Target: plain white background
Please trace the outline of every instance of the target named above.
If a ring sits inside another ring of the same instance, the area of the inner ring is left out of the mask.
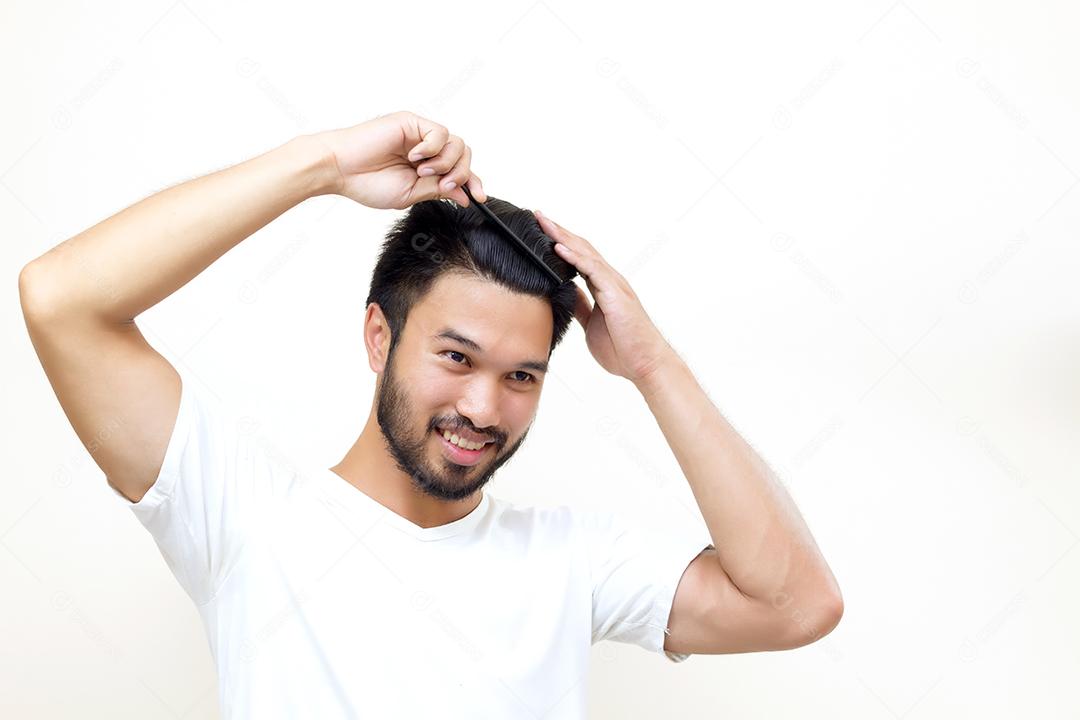
[[[155,191],[257,155],[291,138],[405,108],[436,119],[467,140],[488,193],[545,213],[587,238],[623,273],[724,414],[782,475],[842,586],[847,611],[839,628],[820,642],[790,652],[692,657],[681,666],[627,645],[596,645],[590,687],[593,717],[799,717],[904,718],[1076,716],[1080,652],[1077,466],[1080,459],[1080,303],[1076,291],[1080,166],[1077,12],[1070,3],[772,2],[725,8],[673,1],[647,7],[552,0],[492,3],[221,3],[163,0],[143,3],[4,3],[0,55],[6,109],[0,137],[4,366],[0,379],[4,480],[0,488],[0,714],[13,717],[217,718],[213,667],[196,612],[172,578],[149,536],[112,492],[69,426],[26,337],[17,296],[17,271],[43,251]],[[358,331],[377,244],[397,214],[321,197],[288,212],[137,321],[152,344],[176,365],[195,373],[283,454],[327,467],[338,461],[361,428],[374,389]],[[679,468],[635,388],[595,365],[575,324],[558,351],[531,439],[488,488],[517,502],[617,508],[654,527],[704,527]]]

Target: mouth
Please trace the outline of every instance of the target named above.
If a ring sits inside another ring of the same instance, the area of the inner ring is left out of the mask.
[[[483,446],[478,449],[470,449],[464,448],[452,442],[444,436],[444,431],[437,429],[433,431],[442,447],[444,455],[453,463],[464,466],[469,466],[474,465],[480,461],[494,443],[491,441],[486,442]]]

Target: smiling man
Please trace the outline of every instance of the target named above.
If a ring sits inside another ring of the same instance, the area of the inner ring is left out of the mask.
[[[371,368],[378,376],[372,410],[360,438],[333,471],[384,505],[422,525],[440,525],[455,519],[479,504],[479,491],[522,445],[538,407],[551,353],[566,333],[577,300],[571,266],[557,256],[532,215],[501,200],[489,199],[486,204],[529,243],[547,251],[549,263],[558,266],[569,279],[556,285],[522,257],[478,211],[446,201],[419,202],[390,230],[373,273],[364,324],[364,338]]]
[[[843,610],[838,586],[793,502],[767,466],[723,418],[644,311],[631,287],[587,241],[546,218],[485,195],[465,143],[442,126],[405,111],[347,128],[297,138],[255,159],[153,195],[61,244],[22,269],[18,284],[30,337],[64,411],[118,496],[148,529],[177,581],[198,607],[217,669],[223,718],[584,718],[590,645],[606,640],[631,643],[678,662],[692,655],[798,648],[833,630]],[[363,325],[364,348],[377,383],[366,425],[334,468],[297,469],[221,405],[190,368],[175,368],[146,343],[134,320],[275,217],[309,197],[333,192],[373,208],[409,209],[387,235],[373,273]],[[520,506],[491,495],[488,483],[521,447],[537,414],[551,356],[575,317],[599,366],[631,382],[656,419],[697,500],[709,534],[635,529],[611,512]],[[464,188],[499,219],[481,213]],[[589,294],[572,280],[580,273]]]

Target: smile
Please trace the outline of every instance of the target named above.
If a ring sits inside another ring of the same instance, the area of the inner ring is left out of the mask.
[[[453,462],[460,465],[468,466],[476,464],[486,452],[488,447],[494,443],[490,441],[481,444],[472,442],[459,437],[449,431],[437,429],[433,431],[438,437],[445,456]]]
[[[460,437],[456,434],[449,430],[437,429],[436,431],[441,433],[442,437],[452,444],[454,444],[467,450],[480,450],[483,446],[492,442],[490,439],[482,442],[476,442],[464,437]]]

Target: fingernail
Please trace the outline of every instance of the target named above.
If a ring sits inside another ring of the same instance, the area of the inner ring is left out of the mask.
[[[446,191],[448,191],[452,190],[457,186],[456,182],[452,181],[449,181],[443,186]]]
[[[419,173],[420,176],[427,176],[435,174],[435,169],[431,167],[425,167],[420,170]]]

